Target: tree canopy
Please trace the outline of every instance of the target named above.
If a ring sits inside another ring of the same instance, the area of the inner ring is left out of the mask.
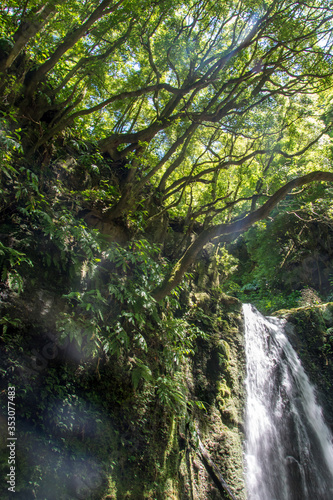
[[[27,203],[29,194],[13,190],[20,167],[29,164],[30,186],[34,181],[42,193],[45,182],[45,169],[55,164],[61,149],[77,148],[86,159],[84,166],[89,173],[94,169],[97,179],[94,187],[86,195],[92,206],[103,199],[103,214],[110,221],[126,221],[141,214],[142,228],[165,217],[178,220],[185,235],[192,235],[192,241],[163,284],[152,295],[159,301],[179,284],[184,274],[205,244],[215,238],[238,234],[269,214],[276,204],[292,190],[315,181],[332,181],[330,134],[332,125],[330,105],[333,69],[332,38],[333,2],[305,1],[245,0],[224,2],[217,0],[168,0],[135,2],[130,0],[23,2],[11,0],[0,7],[1,31],[0,48],[2,139],[5,150],[3,157],[3,212],[13,209],[13,203]],[[103,171],[102,163],[108,165],[107,173]]]

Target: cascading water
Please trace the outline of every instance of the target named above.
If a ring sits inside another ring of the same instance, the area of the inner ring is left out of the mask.
[[[243,306],[245,324],[245,334],[247,373],[246,382],[247,398],[245,431],[246,437],[245,452],[247,499],[251,500],[333,500],[333,444],[332,435],[324,422],[321,409],[316,402],[314,389],[305,373],[300,361],[284,333],[284,321],[273,318],[265,318],[252,306],[247,304]]]

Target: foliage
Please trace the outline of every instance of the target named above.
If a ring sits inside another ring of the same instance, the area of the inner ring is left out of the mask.
[[[124,157],[131,169],[137,170],[140,189],[155,176],[165,199],[173,203],[178,200],[180,214],[190,210],[191,220],[216,217],[227,209],[231,209],[251,194],[264,195],[270,184],[275,185],[277,180],[305,168],[305,162],[298,161],[296,152],[319,134],[325,143],[319,110],[325,109],[330,75],[329,41],[325,44],[330,28],[329,20],[314,1],[308,7],[292,2],[274,3],[269,7],[259,3],[243,2],[241,6],[231,1],[216,10],[215,2],[191,2],[185,6],[179,1],[149,2],[138,5],[127,0],[110,11],[102,7],[89,12],[97,18],[91,31],[83,25],[71,42],[71,30],[87,16],[86,9],[80,1],[59,6],[47,20],[47,29],[39,31],[28,40],[25,49],[29,64],[20,63],[5,52],[2,62],[8,83],[2,91],[9,103],[15,102],[19,92],[23,92],[20,109],[33,105],[41,131],[39,146],[74,124],[76,143],[92,136],[98,140],[105,138],[99,145],[116,157]],[[2,8],[4,36],[9,39],[13,36],[21,15],[26,15],[28,25],[36,21],[32,2],[23,14],[16,6]],[[17,88],[10,83],[18,63],[24,85]],[[231,172],[227,179],[220,175],[225,168]],[[208,182],[213,184],[212,189],[203,189]],[[298,74],[293,72],[296,63]]]
[[[331,356],[333,355],[333,334],[332,329],[328,329],[326,339],[325,337],[325,341],[321,347],[321,350],[326,357]]]
[[[137,451],[148,443],[147,426],[151,414],[158,433],[168,420],[185,416],[188,407],[205,409],[203,402],[188,402],[188,388],[182,370],[204,337],[220,330],[221,317],[213,320],[210,312],[198,305],[185,312],[181,304],[194,282],[187,273],[207,242],[217,244],[214,263],[220,275],[220,288],[269,311],[297,304],[304,288],[309,285],[329,297],[329,277],[333,271],[321,255],[332,256],[327,244],[321,254],[315,254],[314,241],[330,241],[332,212],[331,191],[326,183],[333,179],[331,167],[332,2],[255,1],[175,0],[65,1],[44,2],[10,0],[0,7],[0,232],[1,297],[5,303],[1,323],[6,378],[20,366],[22,350],[26,354],[43,342],[47,320],[56,332],[54,342],[69,340],[70,349],[49,363],[34,394],[32,377],[26,385],[24,398],[18,404],[22,419],[31,420],[45,435],[52,452],[58,481],[76,479],[76,473],[60,475],[61,464],[67,463],[60,449],[76,464],[84,446],[96,450],[103,440],[95,428],[106,429],[101,460],[108,461],[113,448],[129,449],[128,456],[120,451],[112,465],[120,474],[134,462],[138,470],[151,462]],[[50,290],[58,298],[36,327],[28,309],[40,290]],[[317,259],[321,283],[299,280],[299,266],[309,257]],[[123,430],[121,439],[113,436],[109,424],[103,427],[97,406],[117,415],[117,426]],[[230,367],[226,343],[217,348],[217,366],[227,377]],[[42,472],[36,467],[31,494],[47,498],[40,488]],[[227,245],[252,225],[235,251]],[[297,195],[294,190],[315,181],[325,181]],[[80,360],[75,369],[65,356],[74,351]],[[127,434],[142,431],[135,448]],[[18,316],[16,304],[23,304],[29,318]],[[88,419],[95,431],[87,437],[84,424]],[[57,431],[57,438],[52,437],[51,427]]]
[[[33,265],[31,260],[25,254],[14,249],[9,247],[7,247],[0,242],[0,259],[1,279],[10,289],[15,291],[19,293],[23,291],[23,279],[17,269],[23,262],[31,266]]]
[[[125,220],[129,228],[144,233],[150,224],[167,214],[182,220],[184,234],[196,231],[198,249],[218,235],[229,235],[239,225],[239,232],[263,217],[259,209],[282,186],[295,179],[302,179],[306,183],[321,179],[330,180],[331,81],[332,73],[330,0],[323,9],[315,0],[308,4],[291,2],[227,2],[221,6],[210,0],[184,2],[173,0],[135,2],[127,0],[112,4],[111,0],[88,3],[77,0],[70,2],[50,2],[38,10],[33,0],[24,5],[12,1],[0,10],[3,52],[0,61],[3,78],[0,90],[3,100],[0,110],[2,114],[3,170],[0,187],[5,196],[4,212],[19,203],[21,209],[45,210],[41,205],[52,181],[44,172],[45,165],[56,165],[57,156],[66,150],[79,157],[80,168],[88,180],[78,189],[68,189],[87,206],[107,210],[110,221]],[[198,252],[193,247],[154,296],[160,300],[178,285]],[[59,195],[67,189],[63,184],[58,190]],[[327,169],[325,175],[318,173],[321,168]],[[252,219],[245,218],[250,211]]]
[[[330,300],[331,289],[330,276],[332,271],[331,266],[332,251],[330,242],[332,237],[332,199],[326,196],[321,186],[314,186],[307,193],[303,192],[281,204],[279,208],[279,213],[272,219],[264,223],[257,224],[235,243],[229,246],[229,250],[233,256],[238,258],[238,269],[226,282],[226,292],[234,294],[244,302],[252,302],[264,312],[272,312],[279,309],[296,307],[307,304],[316,303],[322,299]]]
[[[143,381],[156,385],[156,392],[161,402],[175,408],[184,403],[184,388],[181,381],[177,376],[182,368],[185,358],[194,354],[195,339],[204,334],[199,329],[182,317],[174,316],[180,305],[175,294],[166,300],[166,307],[158,305],[149,293],[162,281],[166,262],[158,257],[159,248],[144,240],[136,240],[123,247],[114,243],[94,261],[94,266],[86,275],[81,283],[82,291],[73,291],[63,296],[68,300],[69,308],[60,314],[57,324],[61,336],[75,342],[85,355],[93,358],[102,354],[122,360],[126,367],[126,359],[130,364],[130,374],[134,389],[138,388]],[[154,352],[159,352],[159,361],[149,352],[148,345],[154,346]]]

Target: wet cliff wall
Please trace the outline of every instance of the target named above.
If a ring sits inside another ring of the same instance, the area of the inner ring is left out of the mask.
[[[100,345],[99,330],[105,324],[95,316],[103,313],[106,324],[120,313],[121,306],[104,294],[105,283],[124,283],[125,273],[111,266],[103,276],[99,286],[105,305],[90,284],[94,278],[81,266],[80,275],[72,275],[56,263],[62,262],[59,249],[53,244],[51,262],[46,258],[51,249],[42,242],[41,255],[36,247],[31,254],[34,267],[26,266],[22,271],[24,290],[11,289],[4,283],[1,288],[1,474],[4,478],[8,472],[8,450],[6,442],[8,432],[7,409],[8,387],[15,387],[15,438],[15,494],[18,499],[134,499],[186,499],[229,498],[244,499],[242,432],[244,397],[244,356],[241,305],[237,300],[223,294],[218,285],[218,274],[211,250],[206,252],[179,294],[175,311],[171,316],[172,301],[158,310],[159,318],[152,319],[142,302],[140,314],[144,316],[140,329],[135,322],[135,333],[141,332],[147,345],[140,350],[109,352]],[[3,481],[1,498],[11,498],[8,486]],[[124,302],[122,311],[128,311],[128,303]],[[127,333],[132,331],[126,317]]]

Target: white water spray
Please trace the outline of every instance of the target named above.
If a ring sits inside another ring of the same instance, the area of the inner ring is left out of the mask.
[[[249,500],[333,500],[333,436],[324,421],[321,409],[316,402],[315,392],[295,352],[284,333],[284,321],[273,318],[264,318],[253,306],[246,304],[243,308],[245,323],[245,335],[247,372],[246,383],[247,399],[245,429],[246,438],[245,451],[247,496]]]

